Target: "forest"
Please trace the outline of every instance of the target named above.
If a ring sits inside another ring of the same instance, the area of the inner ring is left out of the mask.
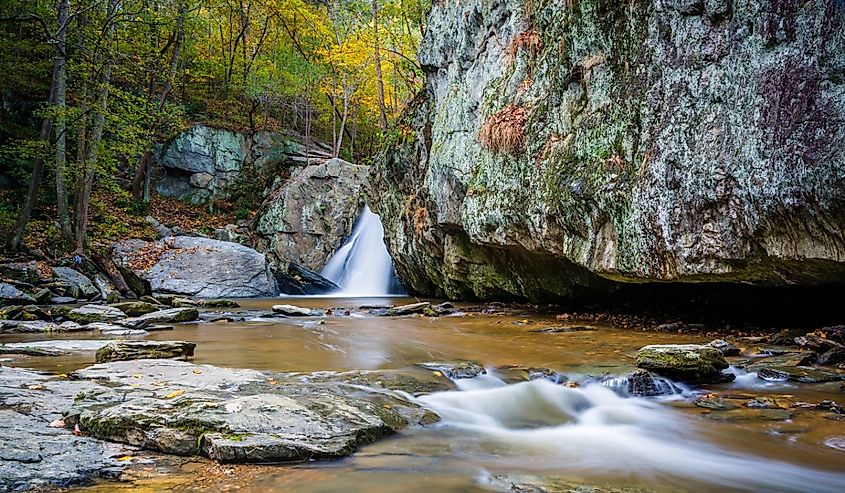
[[[224,0],[133,0],[29,1],[7,0],[0,21],[0,83],[3,109],[0,148],[4,179],[29,190],[25,198],[4,196],[0,213],[0,229],[8,237],[7,248],[20,249],[26,234],[55,236],[50,224],[29,224],[33,220],[56,217],[61,240],[52,247],[58,252],[86,251],[91,209],[108,198],[108,204],[144,216],[151,198],[150,183],[154,144],[170,140],[194,122],[245,132],[282,131],[298,134],[307,142],[315,139],[331,143],[333,155],[365,163],[382,144],[384,136],[406,103],[421,86],[422,78],[415,52],[425,26],[426,0]],[[246,198],[260,192],[248,188],[239,195]]]

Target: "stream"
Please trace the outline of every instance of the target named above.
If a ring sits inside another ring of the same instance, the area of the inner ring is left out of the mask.
[[[632,331],[599,326],[593,331],[565,333],[536,333],[537,327],[558,324],[551,315],[519,311],[502,315],[469,314],[434,318],[412,317],[338,316],[315,319],[296,318],[220,323],[211,322],[179,324],[174,330],[150,333],[148,340],[186,340],[198,344],[194,363],[289,372],[340,371],[355,369],[397,369],[419,373],[418,362],[467,359],[481,362],[489,369],[487,375],[457,381],[459,390],[419,396],[417,402],[437,412],[443,418],[436,425],[415,428],[367,446],[346,460],[283,465],[220,467],[202,459],[188,460],[168,470],[122,483],[103,482],[78,490],[103,492],[129,489],[133,491],[406,492],[544,491],[537,489],[518,489],[522,483],[544,485],[551,491],[749,491],[836,492],[845,487],[845,423],[819,411],[788,408],[788,418],[755,409],[712,411],[693,405],[693,389],[682,388],[678,395],[649,399],[628,397],[613,389],[613,380],[596,380],[601,375],[619,376],[633,370],[635,350],[646,344],[705,342],[711,337]],[[840,383],[818,384],[767,383],[746,374],[733,383],[707,387],[720,393],[793,402],[845,401]],[[63,374],[91,364],[90,352],[54,358],[28,358],[14,364]],[[285,302],[312,307],[357,307],[364,304],[403,303],[414,300],[374,298],[291,298]],[[578,386],[539,380],[508,384],[512,367],[551,368]],[[244,309],[268,309],[276,300],[240,300]],[[44,335],[4,335],[4,343],[43,339]],[[586,484],[599,489],[571,489]],[[76,333],[67,339],[86,338]]]

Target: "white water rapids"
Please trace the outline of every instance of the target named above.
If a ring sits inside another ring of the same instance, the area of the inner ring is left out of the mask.
[[[658,401],[623,397],[599,382],[572,389],[546,380],[537,380],[509,385],[490,375],[455,382],[463,390],[436,393],[416,398],[419,403],[437,412],[443,418],[440,426],[449,432],[471,438],[480,448],[472,454],[488,454],[488,461],[505,467],[516,459],[520,467],[546,471],[551,470],[563,476],[591,471],[599,471],[623,477],[633,474],[642,478],[664,478],[680,484],[712,485],[716,492],[723,487],[736,491],[833,493],[845,490],[845,475],[823,471],[722,449],[694,433],[695,425],[692,420]]]
[[[332,295],[355,297],[386,296],[393,294],[391,287],[395,284],[392,260],[388,252],[383,239],[384,233],[380,218],[365,205],[347,242],[335,253],[322,270],[321,275],[339,286],[341,291]]]

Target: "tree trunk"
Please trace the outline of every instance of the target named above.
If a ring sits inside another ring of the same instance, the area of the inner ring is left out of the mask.
[[[72,236],[68,204],[68,197],[66,179],[66,74],[66,38],[69,4],[69,0],[60,0],[58,7],[58,29],[55,36],[57,77],[56,82],[56,110],[58,114],[56,120],[56,154],[55,158],[56,174],[56,191],[58,210],[58,215],[62,237],[64,241],[70,243]]]
[[[186,18],[188,9],[186,0],[180,0],[178,7],[178,13],[175,29],[176,33],[168,78],[159,98],[156,110],[156,118],[150,133],[155,138],[157,128],[161,122],[161,114],[168,97],[172,90],[179,66],[181,49],[184,39]],[[140,158],[133,181],[132,190],[133,198],[148,203],[150,199],[150,191],[149,186],[151,178],[152,166],[153,161],[151,151],[146,151]]]
[[[30,181],[29,192],[22,208],[14,229],[14,233],[8,244],[9,249],[14,251],[19,249],[21,245],[23,235],[38,198],[43,177],[45,161],[42,156],[38,156],[34,161],[33,166],[33,170]],[[48,142],[52,132],[53,123],[52,118],[48,115],[43,120],[39,136],[39,140],[43,142]],[[58,67],[56,61],[54,62],[48,99],[49,104],[54,104],[56,100],[56,85],[58,77]]]
[[[378,0],[372,0],[372,15],[374,26],[374,60],[377,83],[379,108],[380,112],[380,123],[382,130],[386,131],[388,127],[388,123],[385,102],[385,95],[380,53],[378,26]]]
[[[93,119],[90,140],[87,147],[87,157],[84,167],[84,187],[78,191],[77,210],[76,253],[80,254],[84,252],[87,231],[89,206],[91,193],[105,121],[105,113],[107,109],[112,64],[111,55],[108,51],[111,47],[111,41],[114,28],[113,18],[118,4],[118,0],[109,0],[107,19],[108,24],[103,29],[103,48],[106,52],[103,59],[97,109]]]

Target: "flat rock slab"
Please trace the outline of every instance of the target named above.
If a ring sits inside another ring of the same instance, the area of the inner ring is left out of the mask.
[[[81,273],[71,268],[65,267],[55,267],[53,270],[56,277],[69,284],[76,293],[74,296],[90,299],[100,295],[100,291],[88,277]]]
[[[307,317],[324,315],[324,311],[284,304],[281,304],[279,305],[273,305],[272,308],[273,312],[276,313],[288,316],[303,316]]]
[[[692,381],[723,381],[724,377],[721,371],[729,366],[725,358],[720,351],[712,347],[694,344],[673,344],[671,345],[650,345],[642,348],[637,352],[636,363],[639,368],[645,369],[673,379]]]
[[[201,454],[222,462],[279,462],[342,457],[351,454],[357,447],[415,423],[431,419],[431,413],[424,413],[417,405],[386,392],[377,392],[331,380],[308,382],[287,375],[271,374],[250,370],[233,370],[169,360],[142,360],[101,364],[73,373],[72,378],[98,381],[106,385],[78,396],[67,416],[67,421],[100,438],[179,455]]]
[[[91,304],[75,308],[67,312],[67,318],[77,323],[84,324],[95,322],[108,322],[126,318],[127,314],[114,306],[102,305],[95,305]]]
[[[197,309],[192,307],[182,307],[180,308],[172,308],[153,312],[136,317],[122,319],[116,321],[117,324],[132,328],[146,328],[149,326],[164,323],[178,323],[192,321],[200,317]]]
[[[42,333],[65,332],[75,332],[91,330],[87,327],[71,321],[67,321],[60,324],[42,321],[0,321],[0,332],[21,333]]]
[[[114,459],[124,454],[120,445],[105,443],[89,437],[73,435],[70,429],[47,426],[52,422],[61,418],[62,412],[70,408],[76,395],[99,386],[90,382],[74,382],[44,375],[21,368],[0,367],[0,491],[12,491],[29,490],[45,487],[65,487],[85,483],[96,477],[117,475],[126,464]]]
[[[106,341],[97,351],[95,359],[97,363],[143,359],[172,358],[187,358],[193,356],[196,344],[182,341],[128,341],[110,342]]]
[[[13,343],[0,345],[0,353],[13,354],[9,351],[19,350],[18,354],[27,354],[39,356],[58,356],[69,353],[86,352],[95,352],[110,343],[112,341],[92,340],[64,340],[59,339],[53,340]],[[43,354],[36,354],[40,351]]]

